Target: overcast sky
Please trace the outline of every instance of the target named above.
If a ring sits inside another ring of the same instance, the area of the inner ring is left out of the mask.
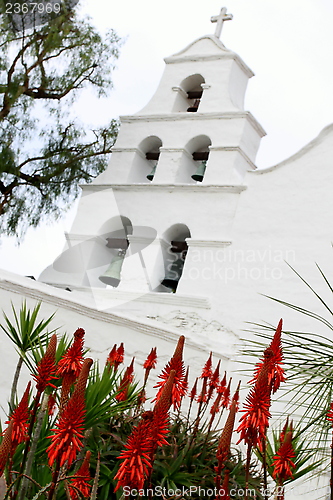
[[[333,4],[332,0],[229,0],[225,5],[234,16],[233,20],[224,23],[221,39],[226,47],[238,53],[256,75],[249,82],[244,108],[251,112],[267,132],[267,136],[262,140],[256,163],[259,168],[271,166],[287,158],[317,136],[324,127],[333,122]],[[136,113],[146,104],[156,89],[164,68],[163,58],[181,50],[195,39],[209,33],[214,33],[215,25],[210,23],[210,16],[218,14],[222,5],[219,0],[169,0],[165,2],[154,0],[116,0],[83,0],[84,11],[92,17],[94,24],[102,30],[113,27],[121,37],[126,37],[114,76],[114,90],[108,98],[98,101],[85,95],[78,104],[77,111],[85,122],[93,125],[106,123],[111,117]],[[64,231],[69,231],[75,212],[74,208],[64,220],[28,232],[22,244],[18,247],[14,238],[1,239],[0,254],[0,267],[20,274],[37,276],[60,253],[64,243]]]

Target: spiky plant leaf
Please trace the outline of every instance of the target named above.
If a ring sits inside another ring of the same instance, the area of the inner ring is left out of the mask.
[[[48,333],[47,328],[54,317],[54,313],[49,318],[37,321],[41,306],[39,302],[32,310],[28,309],[26,301],[24,301],[18,314],[14,305],[11,303],[14,321],[11,320],[4,311],[5,325],[0,324],[0,327],[13,343],[19,355],[23,357],[29,368],[31,368],[31,364],[29,360],[26,356],[36,345],[44,345],[47,343],[48,335],[53,333],[57,330],[55,328]]]
[[[121,379],[121,373],[115,372],[105,367],[101,374],[97,363],[93,365],[88,382],[85,395],[86,409],[85,423],[86,429],[91,428],[104,422],[109,422],[111,416],[118,415],[127,410],[136,403],[138,392],[136,389],[136,384],[131,384],[129,388],[127,400],[119,403],[115,398],[117,394],[119,383]]]
[[[19,356],[14,376],[12,385],[9,405],[11,410],[14,408],[18,382],[23,362],[31,372],[34,368],[34,361],[33,350],[39,345],[45,346],[48,341],[48,336],[56,331],[55,329],[48,333],[48,327],[54,316],[53,313],[49,318],[37,321],[38,315],[40,311],[41,303],[38,303],[32,310],[28,310],[26,301],[24,301],[18,314],[13,304],[12,304],[13,321],[3,312],[6,325],[0,324],[0,328],[12,341]]]

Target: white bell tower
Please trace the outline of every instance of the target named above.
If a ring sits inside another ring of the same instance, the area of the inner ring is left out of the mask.
[[[215,257],[221,256],[232,243],[232,226],[239,198],[246,189],[244,182],[245,173],[256,168],[254,163],[260,140],[266,134],[250,112],[244,110],[244,97],[248,80],[254,74],[237,54],[226,48],[219,38],[224,22],[233,18],[223,7],[219,15],[210,19],[216,26],[215,34],[202,36],[177,53],[165,59],[166,67],[157,91],[146,106],[135,115],[120,117],[121,125],[108,168],[89,185],[82,186],[82,195],[76,219],[67,237],[68,247],[54,263],[42,273],[40,280],[58,286],[100,297],[106,304],[129,303],[132,297],[141,298],[145,305],[143,314],[149,315],[149,304],[158,303],[161,307],[201,307],[207,311],[218,293],[226,293],[217,280],[220,260]],[[108,274],[113,276],[108,286]],[[173,275],[175,284],[170,284]]]

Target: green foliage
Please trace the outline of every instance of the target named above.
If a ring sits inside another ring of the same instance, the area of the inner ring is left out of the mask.
[[[48,339],[49,334],[47,328],[55,315],[51,315],[48,319],[37,322],[37,318],[41,307],[41,303],[39,303],[34,307],[32,311],[29,310],[25,301],[24,300],[18,315],[13,304],[12,305],[12,311],[14,319],[13,323],[5,313],[3,313],[6,325],[0,324],[0,327],[4,333],[8,336],[15,346],[19,356],[23,358],[29,369],[33,369],[35,360],[31,359],[29,356],[34,348],[45,345]],[[55,333],[53,329],[51,333]]]
[[[217,464],[216,454],[220,431],[210,432],[208,436],[205,429],[207,423],[204,417],[198,429],[195,433],[193,424],[189,424],[181,415],[176,414],[171,417],[170,429],[167,439],[169,445],[165,445],[157,450],[152,476],[152,483],[154,488],[158,487],[167,491],[192,488],[190,497],[196,500],[201,498],[199,487],[203,490],[214,489],[215,485],[214,481],[215,475],[214,468]],[[100,449],[101,457],[101,465],[98,496],[98,500],[120,500],[122,491],[113,492],[116,483],[113,479],[118,470],[119,464],[118,458],[134,426],[138,424],[140,416],[125,416],[113,418],[110,423],[109,431],[101,435]],[[230,487],[241,491],[245,486],[245,472],[244,459],[239,450],[234,450],[230,459],[226,464],[230,472]],[[262,498],[260,491],[262,476],[256,469],[256,464],[251,464],[250,488],[256,490],[258,500]],[[234,496],[234,500],[243,499],[243,496]],[[92,441],[96,440],[96,436],[92,436]]]
[[[85,396],[87,411],[85,419],[87,428],[92,428],[109,421],[114,415],[118,415],[127,410],[129,406],[135,406],[137,398],[136,384],[132,384],[128,392],[127,400],[119,402],[115,399],[118,391],[117,389],[121,379],[121,374],[105,367],[101,375],[97,364],[95,364],[91,373]]]
[[[135,382],[129,386],[127,399],[123,401],[116,400],[124,373],[108,366],[101,370],[96,362],[91,368],[85,393],[85,422],[83,444],[76,461],[70,469],[62,468],[59,477],[48,465],[47,447],[58,421],[59,413],[50,416],[47,410],[47,404],[50,393],[55,396],[59,409],[61,381],[55,381],[55,388],[49,386],[41,399],[35,397],[32,388],[29,415],[37,415],[36,421],[30,421],[31,440],[18,446],[5,471],[8,488],[6,499],[26,500],[26,498],[68,500],[67,483],[81,465],[85,450],[91,450],[90,470],[94,484],[89,500],[119,500],[124,496],[121,488],[114,493],[116,482],[114,478],[120,467],[119,456],[133,430],[139,423],[144,410],[138,402],[142,393]],[[188,414],[186,419],[179,411],[171,413],[167,444],[157,448],[151,474],[145,482],[166,491],[191,489],[191,498],[198,500],[202,496],[199,489],[207,491],[215,488],[218,462],[216,457],[221,431],[218,427],[219,419],[215,419],[214,427],[209,423],[211,399],[203,407],[199,404],[196,419],[192,422]],[[53,317],[43,320],[38,319],[40,303],[30,312],[24,302],[18,315],[13,307],[13,322],[4,314],[5,324],[1,327],[12,341],[19,353],[23,352],[25,357],[29,356],[29,367],[35,372],[35,366],[44,355],[49,337],[47,330]],[[240,450],[234,447],[221,472],[223,482],[224,472],[229,471],[229,487],[239,492],[231,498],[241,500],[247,483],[250,490],[255,490],[257,499],[264,499],[261,487],[263,480],[260,462],[266,463],[268,475],[273,476],[273,459],[280,446],[279,433],[274,429],[267,441],[265,461],[259,451],[255,450],[259,463],[245,460]],[[327,407],[325,413],[317,415],[317,421],[308,415],[294,426],[293,446],[296,457],[292,480],[300,478],[319,469],[324,461],[317,458],[319,443],[313,439],[311,432],[315,433],[320,425],[324,424]],[[297,374],[303,382],[308,382],[313,361],[304,360],[305,370],[294,353],[295,341],[292,334],[284,333],[286,363],[297,381]],[[324,349],[325,340],[312,337],[313,343],[308,342],[304,348],[309,355],[318,354],[322,349],[332,356],[331,348]],[[69,345],[69,340],[63,335],[57,346],[56,361],[60,359]],[[31,468],[27,474],[27,491],[23,488],[24,478],[20,484],[20,474],[25,470],[23,466],[31,458]],[[260,342],[255,343],[250,353],[261,356],[262,346]],[[259,335],[271,340],[270,326]],[[323,378],[324,385],[328,373],[318,371],[315,375]],[[56,494],[51,493],[56,480],[57,486]],[[303,346],[302,338],[297,338],[298,346]],[[307,390],[311,397],[315,397],[315,391]],[[249,475],[244,463],[249,463]],[[191,404],[198,404],[193,397]],[[300,404],[296,398],[296,409]]]
[[[20,32],[13,31],[5,13],[5,1],[0,0],[0,202],[0,228],[2,233],[17,235],[24,232],[28,225],[36,226],[45,215],[56,217],[63,212],[79,193],[79,183],[89,182],[105,169],[107,158],[116,137],[118,125],[115,119],[104,127],[88,131],[68,111],[82,89],[90,87],[97,90],[99,96],[107,95],[112,86],[111,73],[119,53],[120,39],[112,29],[103,36],[97,32],[88,19],[80,19],[76,10],[66,8],[63,2],[61,14],[54,18],[50,17],[46,23]]]
[[[12,310],[14,321],[11,321],[9,317],[4,313],[5,325],[0,324],[0,327],[13,343],[19,355],[19,357],[15,373],[11,391],[10,404],[10,408],[13,408],[15,399],[18,381],[23,363],[27,366],[30,371],[34,372],[36,364],[40,358],[37,354],[39,348],[43,352],[48,341],[49,335],[55,332],[55,330],[48,332],[47,328],[54,317],[54,314],[45,320],[38,320],[38,315],[41,307],[41,303],[37,304],[31,312],[24,300],[18,315],[13,303]]]
[[[220,431],[214,431],[207,434],[205,430],[207,422],[203,418],[198,432],[194,432],[194,424],[189,424],[178,414],[171,423],[169,439],[169,446],[164,446],[158,450],[155,467],[154,465],[153,483],[170,490],[193,487],[198,488],[190,497],[194,499],[202,498],[199,488],[206,490],[215,488],[215,475],[214,468],[217,464],[216,454]],[[226,465],[230,472],[229,480],[230,487],[241,492],[245,486],[245,475],[244,458],[239,450],[235,449]],[[262,498],[260,491],[260,487],[262,479],[261,474],[257,472],[255,464],[251,464],[249,489],[255,489],[258,500]],[[236,500],[243,498],[243,495],[232,497]]]

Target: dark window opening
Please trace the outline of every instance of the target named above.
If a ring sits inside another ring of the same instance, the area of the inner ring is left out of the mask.
[[[161,283],[164,286],[170,289],[174,292],[176,292],[179,281],[182,275],[183,270],[188,248],[187,242],[183,241],[171,241],[171,246],[169,250],[172,254],[176,254],[174,259],[167,265],[165,277]]]
[[[197,90],[199,91],[191,91],[187,92],[187,96],[189,101],[193,101],[189,107],[187,108],[187,112],[197,112],[198,108],[199,108],[200,102],[203,92],[202,90]]]
[[[157,165],[158,159],[159,161],[160,152],[147,152],[146,155],[146,159],[152,164],[152,168],[151,172],[145,177],[150,181],[152,181],[154,177],[156,172]]]
[[[188,97],[188,99],[201,99],[203,92],[202,90],[198,91],[190,91],[187,93]]]
[[[156,162],[159,158],[160,153],[158,152],[147,152],[146,155],[146,159],[149,160],[156,160]]]
[[[195,152],[192,154],[194,162],[195,161],[207,161],[209,156],[209,152],[208,151],[206,152]]]

